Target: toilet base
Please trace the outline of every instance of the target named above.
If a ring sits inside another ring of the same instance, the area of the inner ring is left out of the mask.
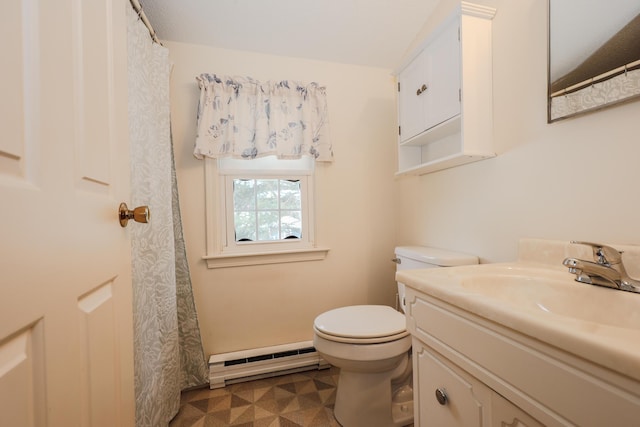
[[[392,418],[394,423],[394,427],[398,427],[407,426],[413,423],[414,415],[414,404],[412,400],[411,402],[401,403],[392,403]]]
[[[334,413],[337,421],[344,427],[400,427],[410,425],[413,421],[413,400],[407,401],[400,399],[401,401],[394,402],[392,396],[392,384],[389,372],[375,373],[369,373],[351,372],[341,369],[337,391]]]
[[[414,410],[413,391],[411,378],[409,378],[405,377],[396,389],[394,386],[394,391],[392,403],[392,418],[398,426],[405,426],[413,423],[414,415]],[[409,372],[409,377],[411,377],[412,372]],[[398,384],[394,381],[395,385]]]

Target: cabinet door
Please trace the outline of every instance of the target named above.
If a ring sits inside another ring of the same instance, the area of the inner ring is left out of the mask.
[[[425,115],[424,130],[429,129],[459,114],[461,109],[460,77],[461,73],[460,45],[459,34],[459,22],[455,20],[445,26],[439,36],[428,46],[426,62],[427,89],[423,97],[425,104]]]
[[[460,114],[460,78],[461,72],[459,30],[459,21],[454,19],[439,30],[438,34],[424,49],[399,75],[400,88],[399,93],[399,120],[401,128],[400,142],[403,142],[455,116]]]
[[[493,392],[492,401],[492,427],[544,427],[544,425],[540,423],[516,406],[498,394]]]
[[[426,348],[421,342],[413,339],[414,373],[414,387],[418,401],[415,417],[415,424],[424,427],[478,427],[490,425],[491,390],[486,386],[457,367],[451,364]]]
[[[426,93],[422,93],[421,86],[427,82],[426,69],[427,55],[426,51],[422,51],[399,75],[399,124],[401,129],[400,136],[401,143],[415,136],[424,130],[425,112],[425,102],[424,100]]]

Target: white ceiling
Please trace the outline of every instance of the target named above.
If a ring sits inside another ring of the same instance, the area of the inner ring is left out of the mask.
[[[397,67],[407,48],[419,32],[439,0],[140,0],[144,11],[161,40],[207,45],[215,47],[321,60],[393,69]]]

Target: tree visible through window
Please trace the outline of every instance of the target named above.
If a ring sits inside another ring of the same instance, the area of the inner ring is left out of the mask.
[[[251,241],[275,241],[289,239],[298,239],[302,237],[302,207],[301,184],[299,180],[276,179],[269,178],[245,179],[233,178],[233,211],[235,235],[236,242]]]

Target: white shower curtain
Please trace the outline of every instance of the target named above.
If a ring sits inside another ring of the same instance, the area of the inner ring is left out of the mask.
[[[133,10],[129,7],[128,20],[129,127],[131,149],[131,201],[133,206],[148,205],[152,216],[148,224],[131,227],[134,319],[134,357],[137,427],[166,427],[179,408],[181,388],[207,383],[206,366],[202,348],[186,259],[179,211],[171,144],[169,90],[170,63],[167,49],[152,42],[147,29]]]

